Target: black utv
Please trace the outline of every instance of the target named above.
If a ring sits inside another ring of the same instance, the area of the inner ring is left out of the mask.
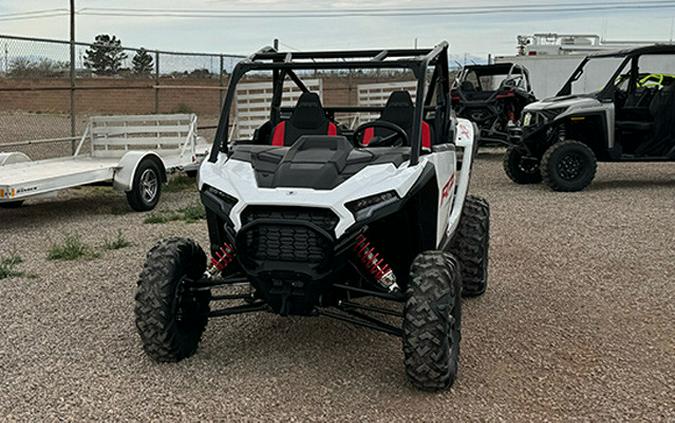
[[[586,188],[594,178],[598,161],[607,162],[641,161],[646,162],[675,161],[675,45],[654,45],[645,47],[588,56],[573,73],[556,97],[530,104],[525,109],[521,127],[511,132],[516,144],[508,150],[504,160],[505,172],[515,182],[522,185],[543,182],[555,191],[580,191]],[[600,75],[610,73],[605,86],[595,92],[593,79]]]
[[[519,124],[522,114],[523,108],[536,100],[530,83],[528,70],[523,65],[508,63],[485,65],[472,65],[464,67],[456,80],[452,90],[453,105],[458,116],[468,119],[476,123],[480,130],[480,144],[502,144],[509,145],[509,129]]]

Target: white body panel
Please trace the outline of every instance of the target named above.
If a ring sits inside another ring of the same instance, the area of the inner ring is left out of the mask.
[[[106,182],[111,182],[117,190],[130,191],[135,170],[140,162],[151,155],[161,161],[166,171],[180,169],[193,170],[207,154],[210,147],[202,143],[196,132],[196,115],[148,115],[146,116],[122,116],[92,117],[74,156],[36,161],[32,161],[22,153],[0,153],[0,202],[19,201],[27,198],[87,184]],[[87,155],[80,153],[86,141],[90,143],[90,151]]]
[[[367,166],[332,190],[318,190],[303,188],[258,188],[254,170],[249,162],[228,159],[226,155],[220,154],[216,163],[204,161],[200,169],[198,182],[200,190],[207,184],[238,199],[229,216],[234,225],[234,229],[238,231],[242,226],[240,215],[248,205],[290,206],[326,208],[331,210],[340,218],[335,230],[336,239],[340,237],[355,223],[354,215],[344,205],[350,202],[376,194],[394,190],[402,198],[407,194],[422,174],[427,163],[433,164],[439,189],[439,202],[437,245],[441,243],[444,237],[453,233],[457,226],[468,187],[475,133],[473,125],[467,120],[458,119],[455,144],[464,150],[463,156],[464,166],[461,172],[456,172],[456,154],[452,149],[422,156],[418,165],[410,168],[408,161],[397,167],[392,163]],[[443,197],[444,187],[447,195]]]

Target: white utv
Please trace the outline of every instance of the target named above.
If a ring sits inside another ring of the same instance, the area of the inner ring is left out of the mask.
[[[150,251],[139,281],[135,307],[136,323],[146,353],[156,361],[177,361],[194,354],[209,317],[264,311],[280,315],[323,316],[402,337],[406,372],[413,385],[429,391],[450,387],[457,375],[461,322],[461,297],[482,295],[488,283],[489,207],[485,200],[468,195],[477,128],[471,122],[453,117],[449,92],[447,42],[429,50],[356,51],[283,53],[267,47],[237,65],[233,72],[212,152],[199,171],[200,195],[206,210],[212,258],[208,262],[204,251],[193,240],[176,238],[162,240]],[[405,91],[393,92],[384,107],[323,107],[318,95],[309,91],[296,71],[327,70],[407,69],[417,77],[416,101]],[[228,140],[230,110],[239,80],[250,71],[259,78],[263,70],[272,73],[273,94],[269,121],[260,127],[251,139]],[[365,113],[381,115],[352,130],[336,121],[336,113]],[[281,107],[285,81],[293,81],[303,93],[293,108]],[[372,297],[403,306],[387,307],[378,302],[358,301],[366,297]],[[221,292],[235,284],[245,284],[249,291]],[[228,306],[214,307],[216,303],[231,302]]]

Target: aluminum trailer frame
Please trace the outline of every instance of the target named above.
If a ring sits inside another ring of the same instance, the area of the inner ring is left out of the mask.
[[[169,114],[161,115],[97,116],[91,117],[73,156],[34,161],[22,152],[0,152],[0,206],[20,205],[24,200],[79,186],[94,184],[110,184],[117,190],[129,193],[141,188],[136,174],[139,167],[152,163],[157,182],[166,182],[166,174],[175,171],[196,172],[201,162],[208,154],[210,147],[197,133],[197,117],[193,114]],[[83,149],[88,142],[89,151],[84,154]],[[157,197],[162,189],[157,188]]]

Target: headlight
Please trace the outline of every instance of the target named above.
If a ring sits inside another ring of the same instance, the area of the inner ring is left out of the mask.
[[[388,191],[388,192],[377,194],[347,203],[346,206],[354,215],[356,220],[359,221],[371,217],[374,212],[382,208],[395,203],[400,200],[395,191]]]

